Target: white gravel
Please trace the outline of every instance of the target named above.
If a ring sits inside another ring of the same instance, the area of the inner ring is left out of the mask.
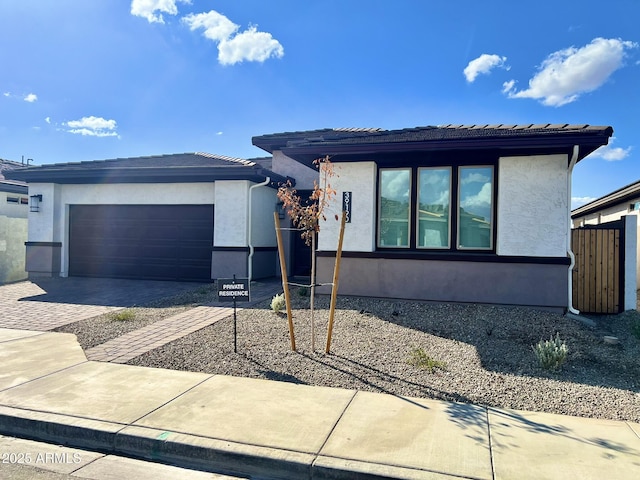
[[[129,364],[285,381],[473,403],[490,406],[640,422],[640,341],[630,334],[630,323],[638,311],[599,319],[595,330],[560,315],[533,309],[417,302],[395,302],[389,300],[343,297],[338,300],[331,353],[324,354],[329,298],[321,297],[316,300],[316,350],[311,352],[309,299],[294,294],[294,316],[297,351],[291,351],[286,315],[277,315],[270,310],[268,301],[237,313],[237,354],[233,350],[233,321],[231,317],[134,359]],[[539,367],[530,346],[557,334],[568,344],[569,354],[566,364],[556,372],[546,371]],[[408,364],[412,351],[421,347],[431,358],[446,364],[432,373]],[[615,335],[621,340],[618,346],[603,342],[603,335]]]

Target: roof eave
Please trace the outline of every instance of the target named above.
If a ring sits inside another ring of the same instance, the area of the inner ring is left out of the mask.
[[[256,182],[262,182],[269,176],[271,180],[270,185],[275,188],[281,183],[287,182],[288,178],[256,166],[236,166],[232,167],[189,167],[122,169],[75,169],[55,170],[25,169],[12,171],[10,177],[13,179],[33,183],[83,184],[90,183],[204,183],[222,180],[246,180]]]
[[[558,136],[545,135],[537,137],[502,137],[459,139],[446,139],[412,142],[400,142],[355,144],[330,144],[322,143],[288,147],[282,147],[281,151],[292,158],[300,156],[349,155],[358,155],[418,151],[429,151],[499,149],[503,150],[514,149],[556,149],[561,150],[572,149],[575,144],[580,146],[578,161],[583,159],[599,147],[608,144],[609,134],[575,135],[569,135],[565,134]]]

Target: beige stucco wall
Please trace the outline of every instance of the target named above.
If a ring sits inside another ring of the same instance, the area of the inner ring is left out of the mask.
[[[342,206],[342,192],[352,192],[352,203],[351,222],[345,225],[345,230],[343,244],[343,251],[373,252],[375,248],[376,214],[376,180],[377,168],[375,162],[360,162],[356,163],[333,163],[335,175],[329,180],[331,187],[337,191],[336,196],[325,212],[327,220],[321,221],[318,242],[318,250],[335,251],[338,243],[340,226],[340,222],[335,219],[336,214],[340,217]]]
[[[27,218],[29,208],[29,204],[11,203],[7,203],[7,197],[11,197],[21,199],[28,199],[28,195],[26,194],[11,193],[0,191],[0,215],[1,215],[13,218]]]
[[[497,240],[496,251],[498,255],[545,257],[565,257],[566,253],[569,228],[568,181],[568,159],[566,155],[546,155],[537,156],[501,157],[499,161],[498,176],[497,223]]]
[[[25,280],[27,276],[25,269],[25,243],[27,239],[27,222],[26,218],[17,218],[0,215],[0,284]]]
[[[276,173],[285,177],[292,177],[296,180],[295,188],[299,190],[309,190],[313,188],[314,182],[318,177],[318,171],[305,166],[282,153],[282,152],[278,150],[273,152],[272,159],[272,166],[271,170]]]
[[[248,243],[247,229],[248,225],[248,191],[251,183],[244,180],[234,180],[216,182],[215,209],[214,242],[214,246],[219,247],[246,247]]]
[[[252,202],[251,223],[251,238],[247,240],[255,247],[263,247],[267,246],[271,247],[276,245],[276,237],[274,219],[273,214],[275,210],[277,201],[276,190],[266,186],[260,186],[251,189]]]

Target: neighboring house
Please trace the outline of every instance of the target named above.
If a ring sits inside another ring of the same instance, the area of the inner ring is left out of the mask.
[[[288,179],[286,174],[287,164],[272,162],[272,157],[246,160],[204,153],[179,154],[34,166],[10,172],[11,178],[28,182],[30,196],[38,195],[40,201],[30,211],[26,269],[30,276],[88,276],[171,280],[208,281],[215,278],[250,275],[254,278],[275,276],[277,269],[277,252],[273,213],[277,205],[276,188]],[[302,181],[311,185],[316,172],[298,165],[296,170]]]
[[[619,220],[624,216],[633,215],[638,216],[640,211],[640,180],[623,187],[580,207],[575,209],[571,212],[571,216],[574,228],[584,227],[590,225],[598,225]],[[636,278],[640,280],[640,242],[636,242],[637,246],[636,257],[637,261]],[[639,218],[637,230],[637,239],[640,239],[640,220]]]
[[[7,180],[4,176],[8,171],[23,167],[21,163],[0,159],[0,284],[19,281],[27,278],[25,270],[25,243],[27,239],[27,218],[29,206],[27,185],[23,182]]]
[[[318,283],[331,282],[337,245],[339,225],[332,217],[342,209],[341,197],[350,192],[350,222],[346,225],[340,274],[340,294],[443,301],[522,305],[564,310],[571,306],[569,261],[571,175],[574,164],[607,143],[613,132],[611,126],[544,125],[453,125],[395,130],[365,129],[330,129],[272,134],[253,137],[253,144],[272,154],[274,159],[292,159],[309,168],[314,159],[330,154],[336,173],[330,184],[338,193],[338,197],[321,228],[318,245]]]

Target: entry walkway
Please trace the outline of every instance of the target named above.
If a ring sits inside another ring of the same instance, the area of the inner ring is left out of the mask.
[[[88,361],[73,334],[0,329],[0,433],[202,470],[262,478],[295,479],[487,479],[640,479],[640,424],[501,409],[423,399],[261,380]]]
[[[138,356],[210,325],[233,314],[233,308],[200,306],[171,317],[156,322],[113,339],[105,343],[91,348],[86,351],[87,358],[90,360],[120,363],[125,363]]]
[[[219,302],[215,301],[207,305],[196,307],[181,313],[153,323],[137,330],[133,331],[87,350],[86,355],[89,360],[124,363],[140,355],[208,326],[233,314],[232,302]],[[280,280],[274,280],[251,283],[251,302],[238,302],[237,305],[250,307],[282,291]],[[236,308],[238,312],[243,308]]]

